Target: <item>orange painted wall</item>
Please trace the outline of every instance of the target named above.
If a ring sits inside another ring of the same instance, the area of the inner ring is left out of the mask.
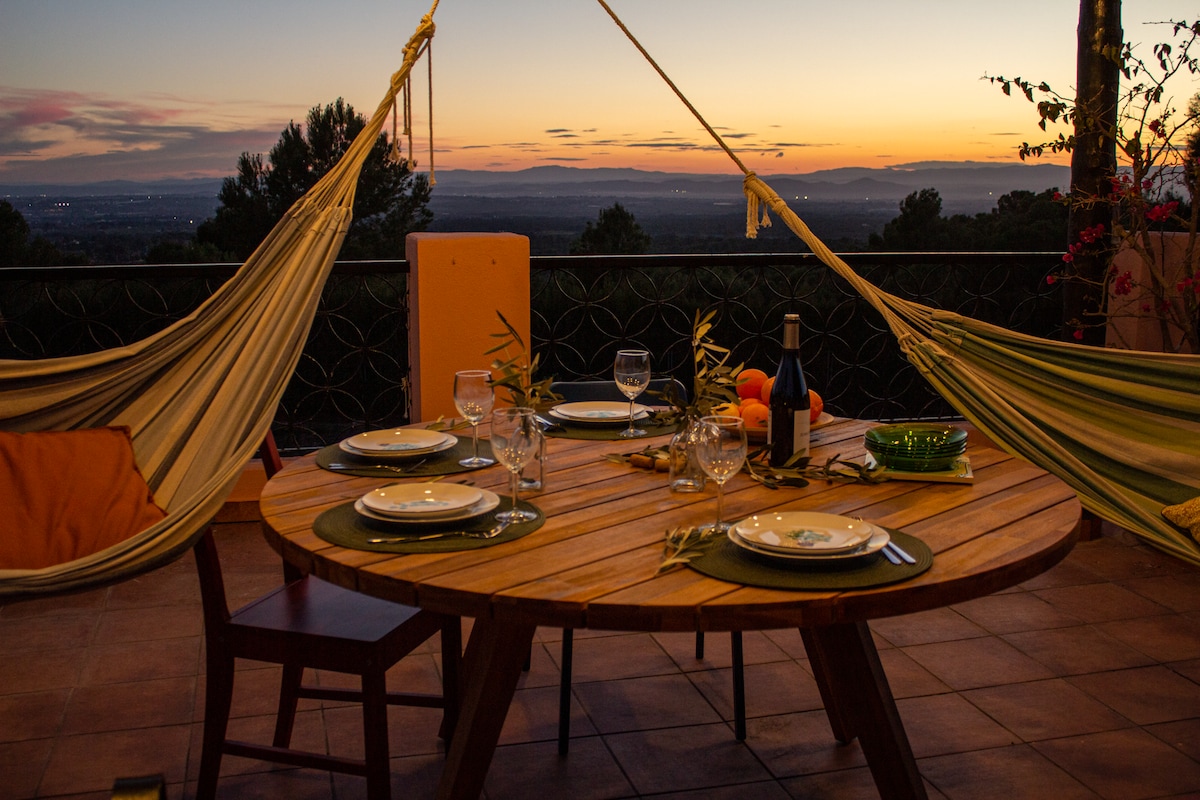
[[[528,237],[507,233],[413,233],[406,237],[406,257],[410,265],[410,312],[409,353],[411,372],[411,420],[428,422],[440,416],[451,417],[458,415],[453,403],[453,377],[456,370],[488,368],[493,358],[483,354],[501,341],[490,336],[505,329],[495,313],[499,310],[528,343],[530,322],[530,250]]]

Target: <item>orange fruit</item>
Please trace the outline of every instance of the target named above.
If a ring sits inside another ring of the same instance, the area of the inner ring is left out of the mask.
[[[743,403],[742,408],[742,416],[746,429],[765,429],[767,426],[767,421],[769,414],[769,408],[761,402],[756,402],[748,404]]]
[[[741,411],[738,405],[731,402],[726,402],[712,408],[711,415],[733,416],[737,417],[741,417]]]
[[[746,407],[752,405],[766,405],[757,397],[747,397],[741,399],[740,405],[744,413]]]
[[[775,377],[773,376],[766,379],[762,385],[760,392],[760,398],[762,402],[769,405],[771,390],[775,381]]]
[[[824,404],[821,396],[816,391],[809,389],[810,407],[810,424],[815,423],[822,413]]]
[[[754,368],[745,368],[738,373],[736,391],[740,398],[760,398],[762,385],[768,378],[767,374],[762,370]]]

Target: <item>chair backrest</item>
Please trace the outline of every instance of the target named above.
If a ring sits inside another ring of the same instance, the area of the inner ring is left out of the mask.
[[[231,617],[227,603],[222,572],[216,547],[211,528],[206,528],[193,547],[199,578],[206,633],[213,634],[229,623]]]
[[[608,401],[628,401],[620,391],[613,380],[584,380],[582,381],[556,381],[551,384],[551,391],[562,396],[565,402]],[[662,392],[667,385],[673,384],[681,397],[686,401],[688,396],[686,387],[674,377],[652,378],[646,392]]]

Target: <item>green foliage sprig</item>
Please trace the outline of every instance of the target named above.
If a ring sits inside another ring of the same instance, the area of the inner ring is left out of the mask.
[[[656,571],[656,575],[686,564],[693,559],[703,554],[708,544],[713,538],[713,530],[692,527],[670,529],[666,533],[662,560]]]
[[[561,400],[561,396],[551,391],[552,376],[535,382],[533,377],[539,365],[539,355],[529,356],[523,338],[498,310],[496,314],[505,328],[504,332],[490,334],[491,338],[503,340],[494,347],[486,351],[485,355],[502,353],[503,357],[494,359],[490,365],[495,375],[489,382],[493,389],[501,388],[506,390],[513,405],[519,407],[539,408],[551,405]],[[510,348],[516,348],[516,354],[510,353]]]
[[[871,484],[883,482],[888,479],[883,469],[877,466],[873,468],[855,461],[842,459],[839,454],[830,457],[823,463],[813,464],[810,456],[795,455],[780,467],[769,467],[760,462],[769,453],[769,448],[760,448],[748,454],[744,469],[751,478],[769,488],[776,489],[787,487],[803,488],[814,480],[850,482]]]
[[[731,366],[726,363],[732,354],[729,349],[713,343],[709,338],[716,310],[711,310],[703,315],[696,309],[691,341],[693,356],[694,375],[690,402],[683,398],[674,384],[669,384],[664,392],[658,393],[672,408],[674,415],[680,419],[690,416],[703,416],[711,414],[715,407],[727,402],[737,403],[736,385],[743,365]]]

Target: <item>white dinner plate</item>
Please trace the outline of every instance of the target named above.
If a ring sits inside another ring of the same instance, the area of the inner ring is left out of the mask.
[[[363,504],[374,512],[391,517],[440,517],[460,511],[478,502],[481,498],[481,490],[473,486],[451,483],[423,482],[394,484],[379,488],[362,497]]]
[[[823,562],[861,557],[872,554],[882,549],[890,540],[890,535],[884,529],[873,526],[873,535],[864,543],[847,551],[831,552],[794,551],[789,553],[757,546],[737,535],[734,528],[730,528],[727,535],[734,544],[748,551],[764,557],[788,561]]]
[[[440,432],[420,429],[389,429],[359,434],[348,438],[339,443],[340,449],[351,454],[369,457],[412,457],[429,454],[452,448],[457,442],[457,438],[453,435]]]
[[[483,488],[480,500],[472,505],[457,511],[434,517],[423,516],[419,517],[400,517],[383,514],[373,511],[364,504],[362,498],[355,501],[354,506],[355,511],[363,516],[374,520],[403,525],[427,525],[433,522],[441,523],[445,522],[466,520],[492,511],[500,505],[500,496]]]
[[[731,528],[735,535],[757,548],[790,554],[827,555],[844,552],[857,548],[872,538],[876,528],[869,523],[838,515],[816,512],[790,512],[784,511],[754,515],[739,522]]]
[[[553,416],[574,422],[595,423],[627,422],[630,418],[629,403],[618,401],[588,401],[563,403],[551,408],[549,413]],[[649,410],[646,406],[634,404],[633,418],[637,420],[649,417]]]

